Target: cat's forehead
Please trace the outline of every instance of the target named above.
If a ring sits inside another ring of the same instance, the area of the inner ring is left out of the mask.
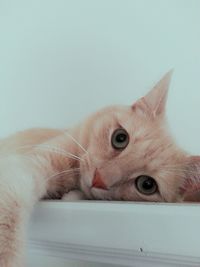
[[[118,125],[122,123],[123,121],[124,123],[126,122],[132,118],[132,114],[131,107],[127,106],[109,106],[100,110],[94,114],[93,115],[91,119],[94,126],[108,127],[112,125]]]
[[[152,121],[148,119],[144,116],[142,116],[133,110],[131,106],[109,106],[97,112],[93,117],[93,124],[96,129],[105,129],[110,128],[112,131],[112,128],[121,127],[125,129],[129,134],[133,135],[137,138],[144,138],[145,136],[151,134],[149,135],[155,134],[157,139],[159,137],[160,133],[159,129],[163,127],[163,120],[154,120]]]
[[[113,106],[109,106],[98,111],[94,116],[95,121],[98,121],[107,123],[112,122],[120,123],[122,122],[124,123],[135,120],[134,119],[134,112],[131,107],[132,106],[114,105]]]

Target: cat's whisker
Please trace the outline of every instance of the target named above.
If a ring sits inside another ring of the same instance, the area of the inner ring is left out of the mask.
[[[66,135],[74,141],[87,155],[88,153],[88,151],[74,138],[67,130],[65,131],[64,132],[65,136]]]
[[[74,141],[85,153],[83,154],[81,158],[83,158],[85,155],[89,161],[90,160],[90,156],[91,152],[89,153],[90,152],[86,150],[80,143],[81,142],[78,142],[66,129],[64,132],[65,136],[66,135]],[[96,158],[95,157],[92,152],[92,157]]]
[[[89,155],[88,151],[85,150],[70,134],[70,138],[71,136],[77,144],[82,147],[85,152],[85,153],[82,157],[78,157],[78,156],[64,150],[56,147],[44,145],[43,144],[41,145],[27,145],[18,147],[17,150],[23,149],[31,147],[33,147],[45,150],[51,152],[55,153],[69,157],[70,156],[77,160],[82,160],[83,162],[83,158],[82,158],[85,154],[88,155]]]
[[[64,150],[56,147],[45,145],[30,145],[30,148],[31,147],[46,151],[53,152],[51,153],[56,153],[60,155],[64,156],[68,158],[74,159],[79,161],[83,161],[84,160],[80,157],[78,157],[78,156]],[[25,147],[20,147],[20,149],[29,147],[29,146],[24,146]],[[29,153],[28,151],[27,154]]]
[[[51,150],[51,151],[59,154],[59,152],[62,156],[63,155],[67,157],[70,157],[76,159],[80,161],[80,160],[84,160],[82,158],[78,156],[73,154],[73,153],[67,151],[59,148],[43,145],[39,145],[38,148],[42,148],[46,149],[46,148]]]
[[[47,181],[57,176],[64,174],[74,174],[72,173],[76,174],[80,173],[80,168],[71,168],[73,169],[69,169],[58,172],[53,174],[53,175],[46,177],[46,181]]]

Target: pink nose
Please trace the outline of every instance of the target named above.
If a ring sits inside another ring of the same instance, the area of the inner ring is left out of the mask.
[[[102,178],[98,170],[96,169],[92,183],[92,187],[102,189],[107,190],[107,188],[103,180],[102,179]]]

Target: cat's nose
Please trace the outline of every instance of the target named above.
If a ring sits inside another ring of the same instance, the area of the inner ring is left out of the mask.
[[[99,169],[96,169],[94,175],[94,177],[92,183],[92,187],[102,189],[107,190],[107,188],[103,180],[99,171],[97,170]]]

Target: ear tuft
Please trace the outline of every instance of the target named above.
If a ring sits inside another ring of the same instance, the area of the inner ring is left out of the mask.
[[[170,83],[173,70],[170,70],[169,72],[165,74],[163,78],[158,82],[148,94],[137,101],[132,107],[134,110],[138,108],[142,110],[144,114],[145,113],[152,116],[154,118],[160,115],[164,114],[167,98]]]

